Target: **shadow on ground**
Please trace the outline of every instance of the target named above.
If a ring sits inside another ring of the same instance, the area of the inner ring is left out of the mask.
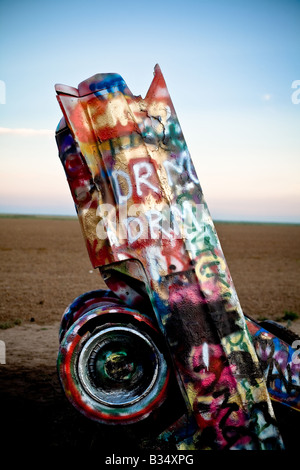
[[[124,452],[158,449],[155,437],[159,431],[148,422],[133,426],[127,426],[124,433],[124,428],[116,426],[102,426],[87,419],[73,408],[69,403],[61,389],[56,372],[53,368],[15,369],[10,368],[6,370],[4,365],[2,369],[0,387],[0,409],[2,436],[1,441],[3,451],[27,449],[33,448],[37,449],[70,450],[83,452],[98,451],[103,457],[113,452],[116,454]],[[279,404],[273,403],[274,408],[285,444],[286,450],[295,450],[299,444],[299,437],[300,413]],[[161,451],[176,451],[175,447],[171,445]],[[160,426],[164,426],[164,422],[160,422]],[[145,449],[145,440],[148,444]]]

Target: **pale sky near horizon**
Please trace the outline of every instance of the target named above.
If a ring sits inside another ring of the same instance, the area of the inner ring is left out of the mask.
[[[300,0],[239,1],[229,0],[174,0],[143,2],[134,1],[94,2],[70,1],[0,0],[0,213],[76,215],[73,202],[58,155],[54,133],[61,116],[54,89],[55,82],[77,87],[78,83],[96,73],[115,72],[121,74],[134,94],[145,96],[153,76],[153,68],[158,62],[162,70],[191,154],[210,211],[215,220],[231,220],[300,223]]]

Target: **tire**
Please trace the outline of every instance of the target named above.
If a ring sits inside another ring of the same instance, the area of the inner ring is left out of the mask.
[[[98,290],[90,291],[83,294],[74,299],[70,305],[66,308],[62,317],[59,334],[59,341],[61,342],[66,332],[76,320],[82,316],[86,312],[104,304],[113,306],[118,305],[122,303],[118,298],[112,291],[104,289],[100,289]]]
[[[59,349],[57,365],[60,381],[67,397],[74,407],[88,418],[100,423],[111,424],[130,424],[141,421],[147,417],[165,401],[166,397],[170,374],[170,368],[167,361],[161,336],[151,321],[137,311],[118,305],[103,305],[88,311],[77,319],[64,335]]]

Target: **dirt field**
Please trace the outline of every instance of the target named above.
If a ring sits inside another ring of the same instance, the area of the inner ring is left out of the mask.
[[[61,392],[56,373],[56,358],[58,346],[58,328],[63,311],[74,298],[86,291],[104,287],[99,275],[91,266],[77,219],[17,218],[2,218],[0,220],[1,283],[0,338],[6,344],[6,364],[0,364],[0,405],[4,434],[1,439],[21,443],[58,448],[64,446],[76,447],[80,443],[81,448],[90,449],[97,448],[103,436],[96,425],[87,421],[71,408]],[[284,225],[235,224],[217,223],[216,227],[244,313],[258,319],[267,318],[277,320],[288,311],[300,315],[300,226]],[[300,318],[288,324],[292,330],[300,335]],[[123,435],[117,446],[114,441],[114,451],[127,445]],[[26,432],[29,425],[32,433]]]

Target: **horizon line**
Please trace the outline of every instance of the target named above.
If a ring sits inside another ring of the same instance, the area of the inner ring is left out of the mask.
[[[32,213],[22,213],[0,212],[0,218],[47,218],[51,219],[56,218],[65,219],[63,218],[73,219],[77,219],[78,221],[78,217],[76,214],[72,215],[68,214],[54,214]],[[215,218],[217,219],[212,219],[213,223],[219,223],[242,224],[252,224],[275,225],[300,225],[300,222],[295,222],[283,221],[285,222],[277,221],[270,221],[248,220],[241,220],[221,219]]]

